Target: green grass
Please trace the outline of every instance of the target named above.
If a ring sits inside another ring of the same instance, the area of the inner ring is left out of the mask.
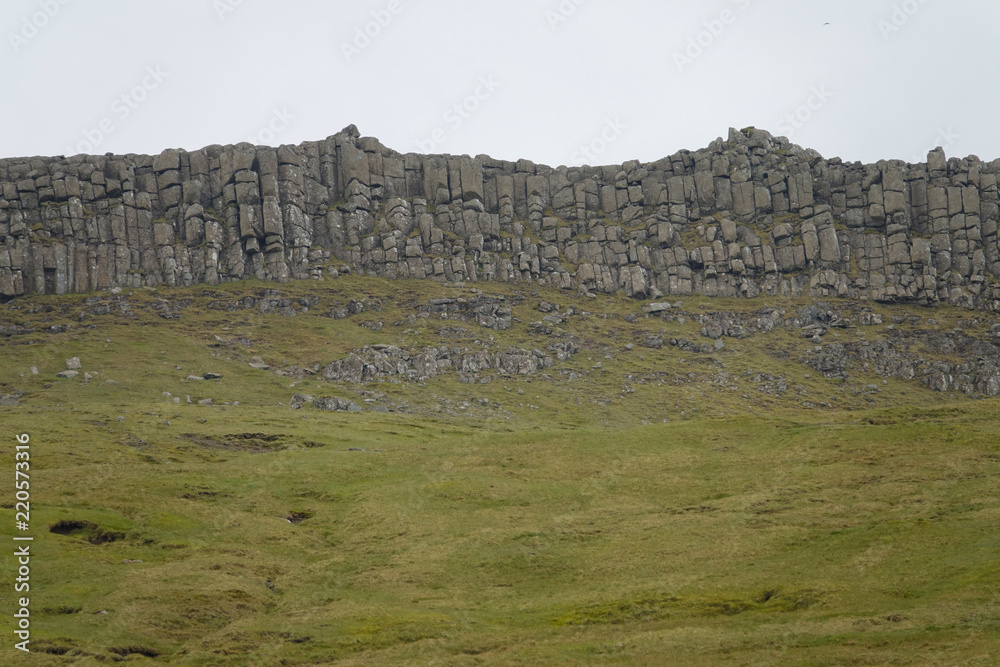
[[[126,292],[135,315],[80,316],[83,296],[35,297],[0,306],[0,323],[30,326],[35,332],[1,338],[0,392],[25,391],[18,407],[0,407],[0,428],[8,439],[0,464],[13,471],[13,434],[31,433],[32,664],[96,664],[124,658],[182,665],[443,664],[667,664],[706,665],[991,664],[1000,638],[1000,503],[996,501],[1000,456],[998,402],[935,394],[916,383],[853,372],[847,384],[823,378],[796,360],[812,344],[791,329],[733,340],[716,356],[644,348],[637,342],[650,333],[700,340],[694,316],[706,309],[745,312],[771,305],[792,311],[805,302],[685,299],[686,323],[620,319],[641,304],[615,296],[593,300],[524,285],[477,286],[516,300],[514,327],[502,333],[472,323],[405,317],[429,297],[469,292],[427,282],[345,278],[327,282]],[[443,344],[442,327],[467,328],[447,345],[476,347],[476,341],[543,349],[561,334],[573,336],[583,349],[540,375],[464,385],[450,372],[422,385],[385,382],[356,387],[256,370],[246,364],[255,355],[278,368],[322,366],[367,343],[413,346]],[[212,300],[233,300],[268,288],[321,301],[295,318],[207,309]],[[287,405],[296,391],[386,403],[396,412],[328,413]],[[762,393],[740,379],[748,368],[786,378],[832,409],[804,409],[795,390],[778,397]],[[539,298],[592,313],[570,318],[550,337],[530,333]],[[382,308],[338,320],[316,316],[348,298],[382,301]],[[142,306],[160,299],[191,299],[178,319],[162,319]],[[969,313],[943,308],[916,311],[948,331]],[[15,500],[11,489],[0,501],[0,533],[11,543]],[[91,381],[55,379],[69,356],[80,356]],[[839,332],[843,341],[884,335],[885,326]],[[739,385],[735,390],[704,383],[724,367]],[[849,390],[878,382],[879,393],[853,397]],[[2,605],[10,638],[14,592]],[[222,380],[191,382],[187,375],[220,372]],[[887,321],[907,308],[876,305]],[[986,320],[965,327],[979,336],[990,328]],[[4,570],[12,582],[15,562],[8,553]],[[382,320],[382,332],[358,325]],[[185,402],[211,396],[212,406]]]

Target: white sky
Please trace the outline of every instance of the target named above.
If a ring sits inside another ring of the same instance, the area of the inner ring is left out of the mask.
[[[169,146],[190,149],[249,140],[272,145],[322,139],[351,123],[398,152],[484,153],[502,159],[527,158],[543,164],[615,164],[631,159],[653,161],[682,149],[700,149],[732,127],[756,126],[832,157],[869,162],[891,158],[922,162],[928,149],[942,144],[949,156],[1000,157],[1000,134],[997,130],[1000,2],[987,0],[356,0],[4,0],[0,6],[0,91],[0,157],[89,153],[158,153]],[[375,37],[354,43],[366,26]]]

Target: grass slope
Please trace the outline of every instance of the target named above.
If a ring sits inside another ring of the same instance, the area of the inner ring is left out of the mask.
[[[854,372],[847,382],[824,378],[795,360],[813,345],[792,330],[725,341],[723,352],[704,355],[637,345],[648,333],[697,339],[699,324],[620,319],[639,305],[613,296],[592,300],[540,288],[498,284],[487,291],[520,298],[511,330],[492,331],[467,322],[456,340],[450,321],[408,318],[416,303],[469,290],[418,281],[344,280],[281,286],[281,295],[319,297],[319,304],[293,318],[251,310],[224,313],[207,307],[275,287],[250,283],[126,294],[129,308],[94,317],[79,296],[30,298],[1,306],[0,393],[24,391],[17,407],[0,407],[3,469],[13,471],[13,434],[32,436],[32,657],[2,646],[4,664],[83,665],[123,660],[185,665],[446,664],[669,664],[702,665],[992,664],[1000,638],[1000,535],[998,402],[932,393],[917,383]],[[255,355],[278,369],[313,369],[368,343],[543,348],[559,335],[575,337],[582,351],[539,376],[491,377],[488,384],[461,383],[453,372],[423,383],[332,384],[302,372],[284,376],[247,366]],[[393,412],[332,413],[287,405],[297,390],[386,406]],[[544,337],[530,328],[540,298],[587,312]],[[379,299],[383,309],[338,320],[315,316],[350,298]],[[944,308],[931,311],[942,329],[989,330],[989,322],[968,322],[969,314]],[[795,390],[772,396],[743,380],[750,370],[783,376]],[[690,299],[684,308],[751,312],[765,303]],[[14,534],[13,490],[0,500],[0,540]],[[69,356],[79,356],[91,380],[54,378]],[[12,636],[15,593],[2,595],[7,637]],[[885,335],[886,327],[838,332],[844,340]],[[173,320],[145,306],[186,303]],[[793,310],[805,301],[773,300],[766,304]],[[12,581],[16,563],[8,548],[3,568]],[[222,374],[221,380],[186,380],[205,371]],[[907,308],[878,306],[887,321]],[[830,408],[805,409],[802,397]],[[735,381],[712,384],[722,370]],[[361,324],[383,321],[379,333]]]

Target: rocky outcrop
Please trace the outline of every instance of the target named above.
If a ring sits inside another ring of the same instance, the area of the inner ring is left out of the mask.
[[[470,298],[461,297],[451,298],[435,298],[429,299],[427,304],[418,306],[419,311],[437,317],[462,321],[474,321],[483,327],[501,331],[508,329],[512,323],[512,310],[505,297],[497,296],[476,295]]]
[[[801,361],[828,377],[847,378],[852,369],[871,371],[883,377],[895,377],[906,380],[916,379],[933,390],[942,392],[955,391],[968,395],[991,396],[1000,395],[1000,347],[956,333],[924,333],[898,335],[888,340],[841,344],[837,343],[820,346],[805,355]],[[953,354],[963,361],[959,363],[943,359],[928,359],[914,352],[917,347],[914,343],[943,355]]]
[[[331,363],[323,369],[322,376],[329,381],[340,381],[357,384],[394,376],[401,380],[422,381],[433,378],[449,369],[465,376],[474,376],[480,372],[494,370],[503,375],[530,375],[552,366],[554,362],[553,357],[540,350],[527,350],[513,347],[497,351],[451,347],[429,347],[419,351],[407,351],[393,345],[379,344],[366,347],[355,353]],[[559,361],[564,361],[579,349],[574,342],[569,341],[550,344],[549,349]]]
[[[349,400],[337,397],[322,397],[312,401],[314,408],[325,411],[337,411],[358,412],[363,409],[357,404]],[[293,400],[292,406],[297,407],[301,407],[301,403],[296,404]]]
[[[845,308],[833,307],[828,302],[818,302],[789,314],[772,307],[750,313],[740,314],[722,311],[699,314],[674,315],[664,310],[658,315],[666,322],[688,317],[702,323],[701,336],[718,341],[724,337],[743,338],[767,333],[777,329],[796,329],[817,344],[797,360],[827,377],[847,380],[852,373],[871,372],[880,377],[919,381],[933,390],[942,392],[953,391],[972,396],[1000,396],[1000,324],[993,324],[986,341],[960,329],[942,330],[936,320],[913,314],[894,316],[892,323],[886,326],[884,339],[841,343],[823,337],[829,333],[851,328],[883,325],[883,318],[866,307],[849,304]],[[689,352],[710,353],[717,350],[706,344],[694,343],[685,339],[671,339],[669,343]],[[664,341],[660,335],[644,338],[640,343],[648,347],[663,347]],[[980,325],[980,319],[960,323],[972,327]]]
[[[733,130],[701,151],[681,151],[653,163],[553,168],[523,160],[512,162],[477,156],[399,154],[349,127],[325,140],[275,148],[242,144],[189,151],[170,149],[158,155],[43,157],[0,160],[0,295],[78,292],[115,287],[206,284],[250,278],[278,281],[334,275],[346,271],[396,278],[430,278],[443,281],[526,281],[591,292],[622,292],[637,297],[696,294],[713,296],[810,295],[928,303],[942,301],[967,308],[1000,309],[997,178],[1000,161],[946,158],[941,148],[930,152],[926,163],[908,164],[893,159],[868,165],[826,158],[757,129]]]
[[[20,398],[24,395],[24,391],[15,391],[17,392],[6,394],[0,394],[0,407],[15,407],[19,405]]]

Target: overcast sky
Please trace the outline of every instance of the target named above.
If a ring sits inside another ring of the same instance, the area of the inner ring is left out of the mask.
[[[408,0],[3,0],[0,9],[3,103],[0,107],[0,157],[89,153],[158,153],[166,147],[193,148],[244,141],[272,145],[322,139],[351,124],[397,151],[488,155],[504,159],[526,158],[549,165],[614,164],[633,159],[653,161],[682,149],[698,150],[733,127],[756,126],[832,157],[870,162],[888,158],[923,161],[929,149],[942,144],[949,156],[1000,157],[997,72],[1000,68],[1000,3],[995,0]]]

